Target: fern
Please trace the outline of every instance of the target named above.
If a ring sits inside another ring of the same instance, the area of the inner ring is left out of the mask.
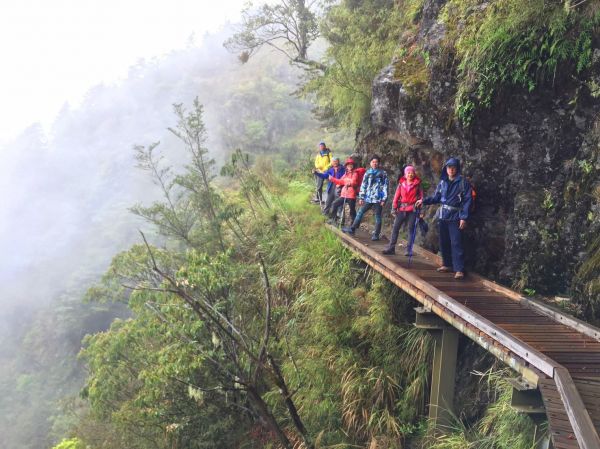
[[[482,9],[477,7],[479,2],[472,0],[451,0],[446,5],[442,15],[449,29],[448,45],[453,47],[459,60],[458,69],[459,84],[455,104],[455,113],[462,123],[468,125],[471,121],[478,108],[489,108],[500,91],[506,86],[516,86],[531,92],[544,85],[553,85],[558,75],[580,74],[589,68],[592,62],[592,42],[600,24],[600,11],[591,10],[572,11],[558,2],[553,4],[540,0],[525,2],[517,0],[500,0]]]

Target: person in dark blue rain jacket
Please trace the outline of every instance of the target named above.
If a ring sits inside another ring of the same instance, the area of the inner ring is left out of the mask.
[[[464,278],[464,254],[461,231],[466,228],[472,201],[472,189],[468,180],[461,175],[460,161],[456,158],[451,158],[446,161],[442,170],[441,178],[434,195],[417,202],[416,207],[420,207],[421,203],[426,205],[441,204],[436,216],[439,221],[440,246],[442,255],[443,265],[437,269],[441,272],[447,272],[454,271],[456,280]]]
[[[331,176],[337,179],[341,179],[345,173],[345,166],[340,165],[340,161],[338,157],[332,157],[332,165],[325,172],[321,173],[315,171],[314,175],[325,180]],[[326,198],[325,207],[323,211],[323,214],[327,215],[331,208],[333,201],[338,197],[337,186],[333,182],[329,181],[327,186],[326,193]]]

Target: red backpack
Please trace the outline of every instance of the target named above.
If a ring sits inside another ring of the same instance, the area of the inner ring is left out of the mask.
[[[465,180],[466,181],[468,181],[470,185],[472,190],[471,193],[471,200],[472,198],[471,204],[469,208],[469,214],[471,214],[475,212],[476,206],[477,192],[475,187],[473,183],[472,182],[471,177],[463,176],[462,176],[461,189],[461,198],[465,193],[466,189],[467,189]]]
[[[358,189],[360,189],[360,187],[362,184],[363,179],[366,172],[366,169],[362,167],[359,167],[355,169],[355,171],[358,175]]]

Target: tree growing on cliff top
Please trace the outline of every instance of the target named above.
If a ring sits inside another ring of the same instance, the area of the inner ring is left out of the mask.
[[[364,1],[346,0],[335,3],[329,0],[281,0],[272,5],[265,4],[257,8],[250,6],[243,11],[243,27],[224,44],[230,51],[239,52],[241,61],[245,62],[262,47],[270,47],[285,54],[289,61],[305,69],[304,84],[296,93],[316,98],[315,114],[325,124],[335,127],[355,128],[364,125],[369,116],[371,97],[371,84],[378,71],[390,63],[400,35],[404,30],[401,14],[410,15],[415,2],[411,1],[399,6],[392,0],[370,0]],[[309,47],[319,38],[324,38],[327,48],[323,58],[317,61],[308,56]]]
[[[324,5],[325,1],[321,0],[282,0],[274,4],[264,4],[256,8],[250,3],[242,12],[242,25],[240,30],[225,42],[225,47],[234,52],[239,52],[240,61],[245,62],[257,51],[264,46],[270,47],[282,53],[293,63],[309,68],[324,71],[327,66],[309,57],[308,52],[311,45],[319,36],[319,26],[318,19]]]

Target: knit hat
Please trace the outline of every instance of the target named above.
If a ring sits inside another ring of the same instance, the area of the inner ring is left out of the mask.
[[[416,170],[415,170],[414,166],[410,165],[407,165],[404,169],[404,176],[407,176],[408,173],[412,171],[415,175],[416,174]]]
[[[355,161],[351,158],[349,158],[351,157],[347,158],[344,164],[344,166],[347,166],[349,164],[355,165]]]

